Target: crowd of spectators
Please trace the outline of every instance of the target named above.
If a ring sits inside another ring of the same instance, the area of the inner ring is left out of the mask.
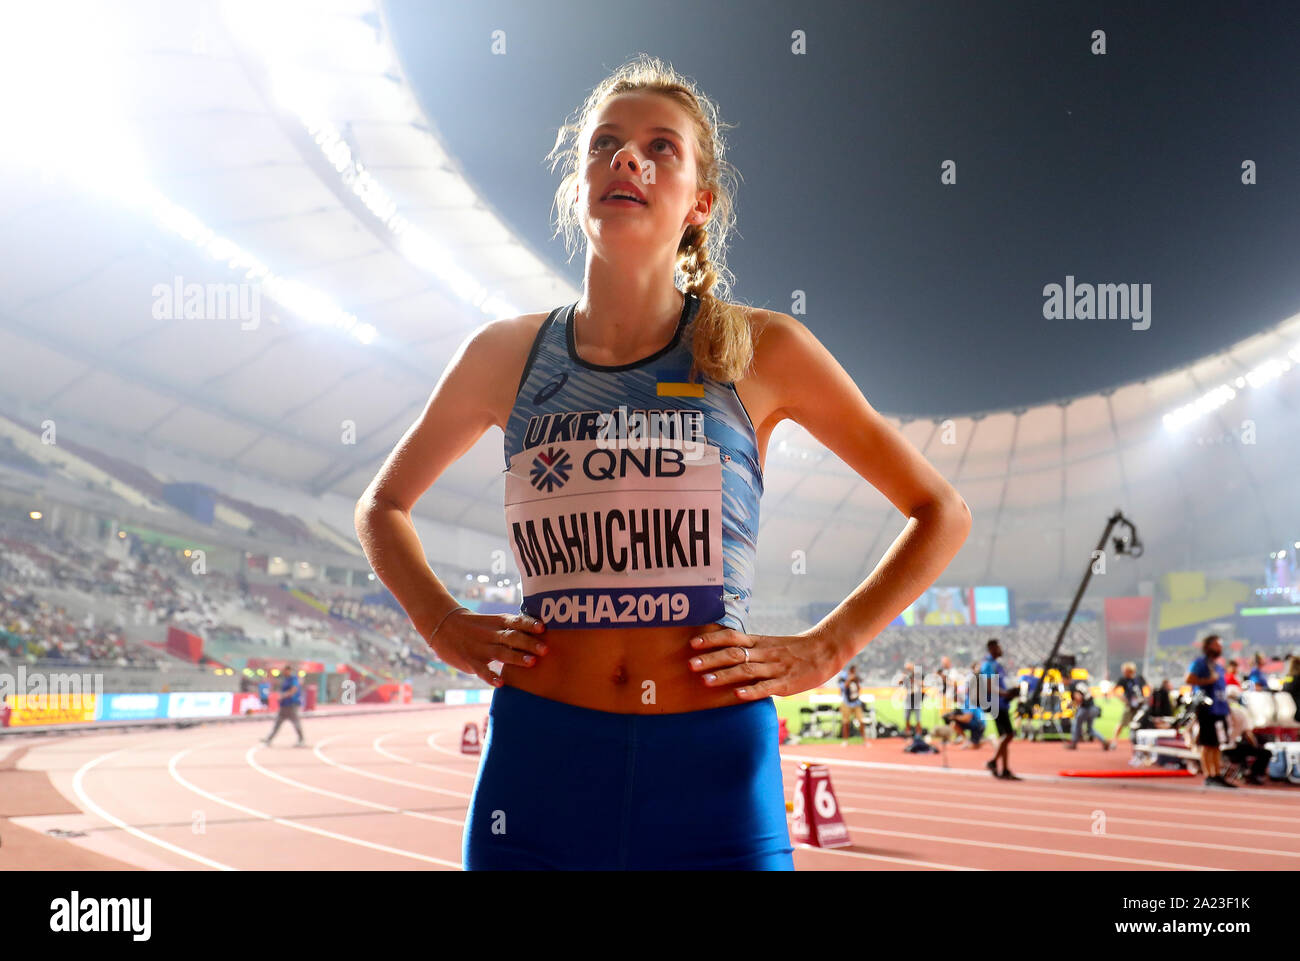
[[[184,551],[128,536],[116,551],[100,543],[74,541],[14,513],[0,514],[0,658],[10,663],[49,660],[122,666],[156,667],[168,658],[138,639],[139,634],[160,639],[160,627],[174,626],[215,642],[230,641],[265,647],[268,654],[318,658],[326,650],[339,661],[350,661],[390,677],[451,670],[434,658],[401,611],[334,597],[328,615],[276,588],[252,589],[245,577],[210,570],[196,571]],[[83,596],[82,611],[75,613],[53,599],[67,597],[64,591]]]

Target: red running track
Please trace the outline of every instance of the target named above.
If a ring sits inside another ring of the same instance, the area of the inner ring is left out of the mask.
[[[52,737],[0,743],[0,869],[264,870],[269,869],[460,869],[460,840],[478,758],[459,754],[460,733],[467,721],[482,722],[485,706],[399,713],[306,718],[309,747],[294,749],[292,730],[283,729],[270,749],[257,741],[268,729],[254,723]],[[825,760],[854,844],[834,851],[797,847],[793,859],[800,870],[966,870],[999,869],[1120,870],[1300,869],[1300,791],[1290,789],[1205,790],[1198,780],[1160,783],[1056,778],[1053,769],[1124,765],[1129,749],[1104,754],[1095,748],[1068,753],[1056,744],[1014,744],[1012,757],[1027,778],[1018,784],[995,780],[981,767],[991,751],[950,752],[948,769],[939,757],[903,755],[899,739],[864,746],[806,743],[783,748],[787,798],[800,760]]]

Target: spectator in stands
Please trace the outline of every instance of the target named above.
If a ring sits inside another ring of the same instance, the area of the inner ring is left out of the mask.
[[[1022,780],[1009,770],[1009,745],[1015,733],[1011,718],[1011,703],[1018,693],[1017,689],[1008,685],[1005,669],[999,661],[1003,652],[997,639],[990,639],[987,643],[988,654],[978,669],[978,675],[988,679],[982,683],[988,684],[988,695],[991,701],[996,697],[992,706],[996,729],[1000,739],[994,758],[986,765],[994,776],[1008,780]],[[999,759],[1002,763],[1002,771],[998,771]]]
[[[301,686],[297,672],[286,667],[280,690],[279,710],[272,730],[268,736],[262,739],[262,743],[269,745],[285,720],[289,720],[297,732],[298,740],[294,747],[305,747],[305,740],[299,718],[299,710],[301,702]]]
[[[1218,662],[1222,655],[1222,644],[1220,635],[1211,634],[1202,641],[1202,655],[1193,661],[1184,682],[1199,689],[1200,694],[1195,710],[1198,727],[1197,743],[1200,747],[1201,763],[1206,786],[1236,788],[1224,778],[1220,744],[1228,738],[1226,728],[1229,711],[1225,693],[1224,672]]]
[[[1074,706],[1074,713],[1071,726],[1071,740],[1066,749],[1077,749],[1079,740],[1086,737],[1089,742],[1094,739],[1101,742],[1104,751],[1110,750],[1111,744],[1094,729],[1094,722],[1100,715],[1100,709],[1092,695],[1090,687],[1086,680],[1081,679],[1072,684],[1072,698]]]
[[[1270,752],[1261,745],[1253,733],[1253,723],[1249,713],[1240,703],[1241,687],[1228,685],[1225,692],[1229,702],[1229,748],[1223,753],[1227,758],[1245,771],[1244,780],[1251,785],[1260,785],[1264,783],[1263,777],[1271,757]]]
[[[1152,692],[1150,710],[1151,717],[1167,718],[1175,716],[1176,712],[1170,680],[1166,678],[1161,681],[1160,686]]]
[[[1121,696],[1125,706],[1115,734],[1115,743],[1121,740],[1124,732],[1130,729],[1130,725],[1137,714],[1147,703],[1145,678],[1137,673],[1136,663],[1127,662],[1122,665],[1122,676],[1107,696]]]
[[[846,739],[850,737],[852,730],[852,721],[856,718],[860,724],[863,738],[867,738],[867,720],[860,692],[861,686],[856,667],[850,665],[846,673],[840,677],[840,685],[842,700],[841,706],[842,724],[842,738]]]
[[[1241,684],[1238,674],[1239,663],[1237,659],[1228,660],[1224,678],[1226,687],[1236,687],[1240,688]]]

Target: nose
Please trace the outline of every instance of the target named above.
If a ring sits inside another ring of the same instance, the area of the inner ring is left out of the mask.
[[[612,160],[612,169],[617,172],[625,167],[630,172],[634,174],[640,173],[642,166],[630,144],[626,144],[620,150],[616,152]]]

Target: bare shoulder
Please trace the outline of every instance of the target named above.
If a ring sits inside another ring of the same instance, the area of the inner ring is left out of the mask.
[[[790,372],[789,365],[794,355],[806,350],[811,333],[801,322],[788,314],[763,308],[742,307],[749,322],[754,349],[753,359],[745,377],[737,383],[737,389],[757,428],[763,432],[790,415],[783,407],[788,399],[785,383]]]
[[[495,424],[504,429],[514,403],[518,385],[530,352],[537,336],[550,311],[546,311],[487,321],[476,328],[464,341],[452,365],[464,366],[474,386],[489,404]]]

